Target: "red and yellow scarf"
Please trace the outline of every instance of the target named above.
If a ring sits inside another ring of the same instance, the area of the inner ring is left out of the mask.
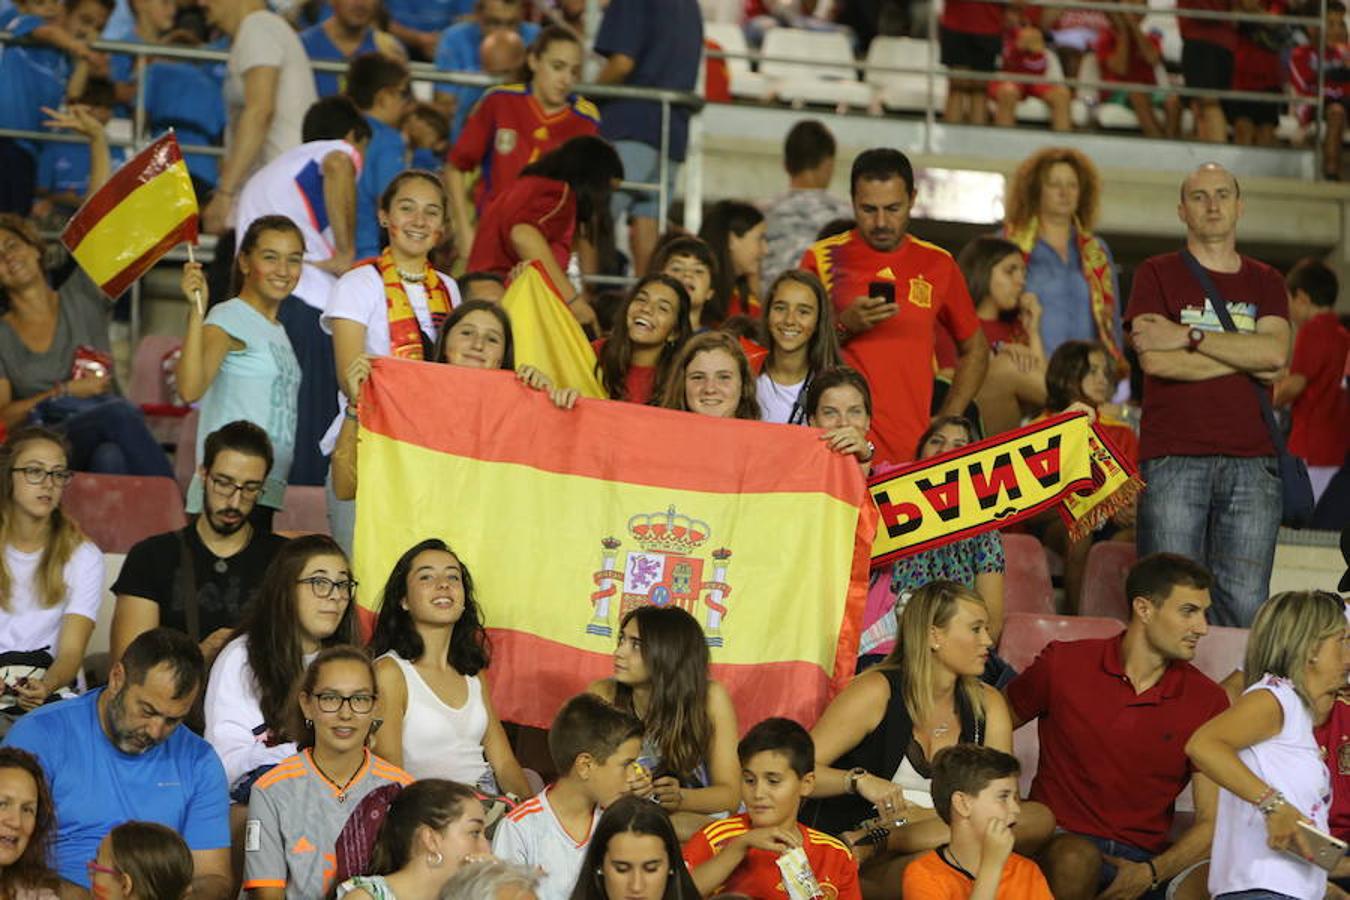
[[[1119,378],[1128,374],[1128,366],[1115,336],[1115,313],[1117,302],[1110,260],[1103,243],[1098,237],[1088,232],[1075,219],[1073,233],[1077,242],[1082,272],[1089,289],[1092,315],[1097,329],[1098,339],[1106,348]],[[1014,229],[1010,226],[1005,229],[1008,239],[1017,245],[1028,259],[1038,237],[1039,225],[1038,217],[1033,216],[1020,228]]]
[[[371,261],[380,274],[385,294],[390,340],[390,356],[403,359],[423,361],[427,353],[426,338],[421,329],[390,249],[386,247],[380,256]],[[434,328],[438,331],[451,309],[450,295],[438,274],[427,261],[424,268],[425,279],[422,283],[425,289],[428,309]]]

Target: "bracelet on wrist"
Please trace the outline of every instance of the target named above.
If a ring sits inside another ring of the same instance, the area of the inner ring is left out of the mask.
[[[1256,804],[1258,809],[1264,817],[1268,817],[1274,813],[1278,808],[1286,803],[1285,798],[1281,792],[1274,788],[1269,788],[1258,800]]]
[[[359,422],[359,408],[351,403],[344,408],[343,413],[345,418],[354,422]]]
[[[1159,883],[1159,878],[1157,868],[1152,858],[1144,860],[1150,869],[1150,877],[1151,879],[1150,890],[1157,890]]]

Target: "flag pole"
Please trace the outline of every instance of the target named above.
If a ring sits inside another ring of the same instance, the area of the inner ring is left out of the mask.
[[[194,289],[193,293],[196,310],[199,316],[204,317],[203,303],[200,289]],[[187,249],[188,257],[190,263],[196,263],[194,251],[192,242],[187,242]]]

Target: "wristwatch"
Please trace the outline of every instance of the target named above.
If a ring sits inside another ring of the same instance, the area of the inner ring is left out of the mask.
[[[856,767],[847,771],[845,784],[847,794],[857,794],[857,783],[860,778],[868,774],[866,769],[862,767]]]
[[[1187,349],[1190,353],[1196,351],[1203,340],[1205,336],[1205,331],[1198,327],[1193,326],[1187,331],[1188,344]]]

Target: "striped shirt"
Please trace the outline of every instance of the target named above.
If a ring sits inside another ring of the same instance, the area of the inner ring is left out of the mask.
[[[543,869],[546,874],[537,891],[539,900],[567,900],[571,895],[582,866],[587,847],[601,813],[599,806],[594,809],[591,823],[585,836],[578,842],[566,830],[548,803],[551,787],[520,804],[499,823],[492,844],[493,854],[501,859]]]

